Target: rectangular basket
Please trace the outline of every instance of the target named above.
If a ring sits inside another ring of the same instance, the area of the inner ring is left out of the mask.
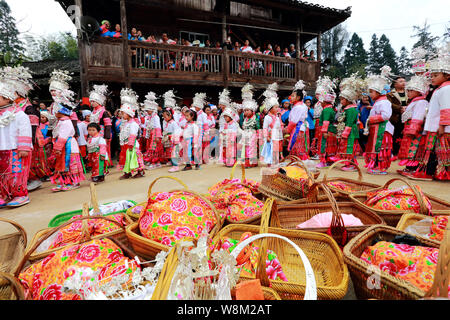
[[[397,278],[362,260],[360,257],[366,248],[371,245],[375,238],[385,241],[391,241],[397,236],[407,234],[403,232],[392,227],[379,225],[371,227],[360,234],[350,241],[344,248],[344,258],[350,272],[356,295],[360,299],[399,300],[407,300],[424,298],[426,293],[403,279]],[[375,272],[374,267],[378,270],[377,275],[380,281],[379,286],[370,285],[369,283]],[[420,239],[424,246],[435,248],[439,248],[439,244],[425,239]]]

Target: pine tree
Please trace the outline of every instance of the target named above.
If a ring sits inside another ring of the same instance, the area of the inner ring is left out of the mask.
[[[411,59],[409,55],[409,53],[405,47],[403,46],[400,51],[400,55],[397,60],[398,70],[400,74],[406,76],[411,74]]]
[[[321,40],[322,44],[322,61],[327,61],[328,63],[327,68],[324,74],[333,77],[343,77],[345,72],[341,62],[341,54],[345,46],[348,39],[348,33],[344,24],[340,24],[335,27],[322,34]]]
[[[398,74],[398,70],[397,57],[395,50],[392,47],[389,40],[385,34],[384,34],[380,37],[379,41],[379,45],[381,53],[381,62],[382,66],[386,65],[392,68],[392,73],[397,74]]]
[[[413,49],[419,47],[421,47],[425,49],[428,53],[426,57],[426,59],[428,59],[432,56],[437,53],[436,43],[439,38],[438,36],[432,36],[429,30],[430,26],[427,22],[426,20],[423,26],[423,27],[418,26],[414,26],[413,29],[416,33],[411,36],[412,38],[416,38],[419,40],[413,45]]]
[[[377,38],[376,34],[373,34],[372,39],[370,43],[370,47],[368,53],[368,70],[372,73],[379,73],[380,69],[383,65],[381,51],[378,38]]]
[[[343,66],[345,70],[345,75],[349,76],[357,71],[361,76],[365,76],[365,69],[368,63],[368,56],[366,51],[364,48],[363,40],[355,32],[348,43],[348,44],[344,54],[343,62]]]
[[[20,60],[23,55],[22,53],[24,49],[23,44],[18,38],[19,32],[16,26],[15,18],[11,14],[11,10],[9,6],[5,0],[0,0],[0,52],[3,58],[2,59],[3,61],[5,56],[10,56],[13,63],[16,60]]]

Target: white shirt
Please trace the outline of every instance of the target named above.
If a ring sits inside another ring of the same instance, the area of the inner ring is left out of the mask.
[[[87,145],[86,136],[88,135],[87,124],[84,122],[78,122],[77,125],[78,129],[80,133],[79,137],[77,139],[79,146],[83,146]]]
[[[163,134],[181,135],[181,129],[177,122],[173,120],[169,121],[171,122],[166,122],[164,119],[163,124]]]
[[[277,116],[275,122],[275,123],[272,129],[270,127],[273,121],[271,116],[270,115],[266,115],[264,119],[263,128],[268,130],[271,138],[271,140],[278,141],[284,140],[283,139],[281,124],[281,120]]]
[[[440,114],[441,110],[448,109],[450,108],[450,85],[448,85],[435,90],[430,100],[424,128],[425,131],[432,132],[437,132],[439,128]],[[450,126],[445,126],[445,133],[450,133]]]
[[[187,140],[196,136],[198,137],[200,130],[197,124],[195,123],[187,123],[183,131],[183,139],[186,140]]]
[[[370,112],[369,117],[371,117],[377,115],[381,115],[384,121],[388,121],[386,125],[386,131],[390,133],[392,136],[394,133],[394,127],[389,120],[391,118],[392,114],[392,108],[391,101],[390,103],[387,99],[385,100],[378,100],[373,106]]]
[[[17,149],[18,145],[18,137],[30,137],[30,143],[27,143],[27,147],[31,150],[33,146],[31,142],[32,133],[31,125],[29,117],[22,111],[17,111],[13,120],[9,124],[4,127],[0,127],[0,150],[13,150]]]
[[[297,103],[292,109],[290,112],[289,117],[289,122],[295,123],[296,124],[301,121],[303,123],[300,130],[304,132],[306,129],[307,122],[305,121],[308,115],[308,108],[302,101],[301,103]]]

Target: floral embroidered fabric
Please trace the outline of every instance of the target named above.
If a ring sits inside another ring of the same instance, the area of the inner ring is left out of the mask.
[[[64,292],[63,287],[65,280],[74,274],[76,269],[85,268],[91,269],[94,273],[100,271],[96,277],[91,279],[92,283],[97,283],[101,285],[111,282],[114,277],[134,273],[139,267],[137,262],[124,256],[122,250],[109,239],[97,239],[85,243],[72,246],[66,249],[62,249],[51,254],[39,262],[33,264],[25,270],[19,275],[19,279],[25,291],[26,297],[35,300],[80,300],[80,296],[76,293]]]
[[[433,219],[430,232],[428,236],[432,240],[442,241],[443,237],[444,237],[444,233],[448,224],[449,218],[449,216],[434,216]]]
[[[381,241],[372,246],[367,247],[360,258],[370,264],[377,266],[383,271],[388,273],[393,276],[407,281],[418,288],[424,291],[428,291],[432,286],[438,258],[439,249],[435,248],[416,246],[411,246],[404,244],[397,244],[389,242]]]
[[[420,207],[419,203],[416,198],[412,189],[406,186],[403,186],[398,188],[392,189],[387,189],[379,191],[373,192],[367,192],[367,199],[365,204],[375,209],[386,210],[393,210],[408,211],[418,213],[420,213]],[[431,203],[427,197],[426,198],[419,186],[415,186],[419,192],[427,207],[430,213],[432,209],[431,207]]]
[[[221,182],[220,182],[209,189],[210,199],[211,201],[221,213],[223,216],[225,211],[226,217],[233,222],[241,222],[262,214],[264,203],[255,197],[252,192],[254,192],[257,187],[257,183],[249,180],[244,180],[241,185],[241,180],[237,179],[229,180],[227,179]]]
[[[340,190],[347,192],[355,192],[355,191],[352,187],[345,183],[337,181],[329,181],[331,182],[327,182],[327,186],[333,187]]]
[[[178,241],[187,237],[198,238],[201,236],[204,230],[209,234],[217,222],[214,212],[207,202],[201,198],[188,192],[180,191],[176,192],[165,192],[152,194],[149,200],[149,205],[147,210],[141,214],[139,225],[141,234],[146,238],[168,246],[172,246]]]

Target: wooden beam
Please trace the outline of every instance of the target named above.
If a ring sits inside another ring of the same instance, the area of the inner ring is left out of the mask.
[[[87,76],[87,67],[86,50],[86,46],[85,41],[79,38],[78,40],[79,52],[80,73],[81,97],[86,97],[88,96],[89,86],[89,82]],[[80,17],[76,17],[80,19],[83,14],[83,9],[82,0],[75,0],[75,5],[78,6],[79,10]],[[80,34],[78,35],[81,36],[80,31],[81,33],[81,29],[76,31]]]
[[[126,8],[126,1],[124,0],[120,0],[120,9],[122,30],[123,44],[123,62],[125,81],[125,86],[129,88],[131,86],[131,82],[129,77],[130,67],[130,62],[131,56],[129,48],[128,37],[127,13]]]
[[[317,38],[317,61],[320,62],[321,62],[322,52],[321,39],[322,33],[319,33],[319,34]]]

